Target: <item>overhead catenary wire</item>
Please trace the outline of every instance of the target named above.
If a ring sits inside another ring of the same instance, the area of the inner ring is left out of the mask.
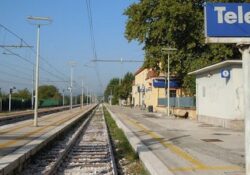
[[[10,71],[14,71],[23,74],[21,75],[30,76],[32,75],[32,69],[30,73],[26,72],[23,72],[25,71],[18,68],[20,67],[14,67],[12,63],[12,65],[8,63],[9,64],[6,64],[2,62],[1,61],[1,65],[2,65],[6,68],[12,70]]]
[[[22,42],[20,43],[25,45],[23,46],[30,46],[25,40],[11,30],[2,24],[0,24],[1,29],[2,28],[17,38]],[[41,56],[40,55],[41,60],[47,64],[48,66],[52,68],[52,70],[58,73],[58,75],[56,75],[58,77],[62,75],[64,76],[64,77],[60,77],[65,80],[64,78],[65,77],[67,77],[63,72],[59,71],[56,67],[49,63],[46,59]],[[35,54],[37,52],[33,49],[35,48],[29,47],[28,47],[32,52],[33,53]],[[27,63],[27,61],[29,62],[30,60],[25,59]],[[2,47],[5,49],[8,49],[4,47]],[[32,63],[33,65],[35,64],[33,63]],[[49,72],[51,73],[50,70]],[[55,75],[54,73],[52,74]],[[8,50],[10,50],[9,48]]]
[[[0,79],[1,83],[11,83],[13,85],[19,85],[17,84],[24,85],[29,85],[29,86],[33,83],[29,82],[25,83],[26,82],[19,82],[7,80],[4,80]]]
[[[93,22],[92,11],[91,7],[90,0],[86,0],[86,4],[88,17],[89,25],[90,33],[91,43],[92,49],[94,60],[95,60],[99,59],[97,57],[96,45],[95,42],[94,31]],[[101,90],[103,90],[103,85],[101,80],[99,71],[98,66],[95,62],[95,67],[94,67],[97,77],[98,81],[100,85]]]
[[[33,80],[26,77],[21,76],[14,74],[13,74],[0,70],[0,73],[2,73],[8,76],[10,76],[14,78],[23,79],[24,80],[31,81]]]
[[[13,55],[18,57],[19,58],[32,65],[32,66],[36,65],[28,59],[18,54],[7,48],[3,48]],[[39,68],[46,73],[47,73],[51,76],[53,76],[60,80],[65,81],[65,79],[64,78],[57,75],[47,70],[40,66]]]

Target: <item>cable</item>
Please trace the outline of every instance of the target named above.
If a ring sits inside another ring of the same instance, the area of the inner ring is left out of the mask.
[[[26,58],[10,50],[11,49],[3,48],[6,50],[11,53],[11,54],[16,56],[21,59],[30,64],[33,66],[35,66],[35,64]],[[61,77],[60,77],[53,73],[44,69],[43,67],[39,66],[39,68],[43,71],[47,73],[51,76],[51,75],[58,78],[59,79],[65,81],[65,79]]]
[[[93,23],[92,12],[91,7],[90,0],[86,0],[86,4],[88,16],[89,22],[90,34],[91,42],[92,50],[94,58],[94,60],[97,60],[97,54],[95,42],[94,31]],[[95,61],[95,70],[97,77],[98,80],[100,85],[101,90],[103,90],[103,86],[100,76],[99,70],[97,65]]]
[[[3,62],[0,64],[5,66],[3,67],[7,67],[7,68],[15,71],[25,75],[28,76],[32,76],[32,71],[31,74],[27,73],[28,72],[23,72],[23,70],[17,69],[17,66],[13,67],[13,63],[11,67],[11,64],[7,63],[9,64],[4,64]]]
[[[36,52],[34,49],[34,48],[29,47],[30,45],[22,38],[12,31],[3,25],[1,23],[0,26],[1,27],[7,31],[11,34],[18,38],[21,42],[21,46],[24,42],[25,46],[27,46],[33,53],[37,53]],[[61,75],[65,75],[63,76],[68,77],[63,73],[61,72],[55,67],[51,64],[45,59],[41,56],[40,55],[41,60],[51,67],[53,71],[55,71]],[[58,77],[60,76],[55,75]],[[4,49],[6,49],[5,47]]]
[[[18,82],[14,81],[16,82],[13,81],[5,80],[0,79],[1,83],[10,83],[14,85],[16,84],[25,85],[33,85],[30,83]]]
[[[27,77],[23,77],[15,74],[10,74],[12,73],[5,72],[1,70],[0,69],[0,73],[2,73],[6,75],[20,79],[31,81],[33,80],[28,78]]]
[[[3,48],[5,47],[2,48],[6,50],[13,55],[17,56],[18,57],[28,63],[34,66],[35,64],[26,58],[14,52],[7,48]]]

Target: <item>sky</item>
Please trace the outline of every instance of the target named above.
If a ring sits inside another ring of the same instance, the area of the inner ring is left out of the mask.
[[[110,80],[115,77],[122,77],[127,72],[134,72],[140,67],[142,63],[108,63],[102,62],[94,63],[90,60],[94,59],[92,51],[89,24],[85,0],[27,0],[23,1],[17,0],[1,0],[0,11],[0,24],[6,27],[27,42],[31,47],[14,48],[12,47],[0,47],[0,87],[2,91],[7,92],[10,87],[14,86],[18,89],[27,88],[32,90],[33,69],[35,61],[36,37],[37,27],[26,19],[29,16],[36,16],[49,17],[53,20],[51,24],[41,26],[40,35],[40,53],[41,57],[40,66],[40,84],[52,84],[58,87],[61,91],[68,88],[70,76],[70,67],[69,62],[75,62],[73,77],[74,81],[74,91],[75,95],[81,92],[81,85],[83,80],[84,87],[88,87],[93,93],[102,93]],[[136,42],[128,42],[124,36],[127,17],[123,15],[124,9],[137,0],[90,0],[91,5],[94,33],[97,55],[98,59],[113,59],[118,60],[122,59],[137,60],[143,60],[144,56],[143,47]],[[21,45],[21,40],[5,30],[0,25],[0,46]],[[103,86],[101,87],[97,75],[98,73]]]

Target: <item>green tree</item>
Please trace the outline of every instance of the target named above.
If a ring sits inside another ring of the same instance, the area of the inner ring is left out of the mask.
[[[203,6],[204,0],[199,0],[195,1],[189,0],[139,0],[138,2],[131,5],[125,10],[124,14],[128,17],[126,26],[125,37],[130,41],[135,40],[144,46],[146,60],[143,66],[153,68],[159,72],[160,71],[159,62],[161,62],[163,71],[167,70],[167,55],[162,52],[162,48],[169,47],[174,47],[178,50],[171,56],[170,63],[170,71],[179,77],[182,81],[182,86],[192,93],[195,92],[194,77],[186,76],[188,72],[228,59],[238,59],[240,55],[237,48],[231,44],[205,44],[204,29],[204,17]],[[242,0],[230,0],[222,1],[218,0],[215,2],[247,2]]]
[[[28,100],[26,99],[31,99],[31,95],[30,91],[26,88],[25,89],[19,90],[18,91],[13,93],[12,97],[14,98],[18,98]]]
[[[106,103],[111,95],[112,95],[112,104],[118,104],[120,98],[125,100],[129,97],[130,97],[132,89],[133,80],[134,80],[134,74],[127,72],[121,81],[120,80],[119,78],[115,78],[111,79],[105,90],[104,95]]]
[[[127,98],[131,96],[132,89],[132,85],[134,80],[134,76],[133,74],[128,72],[129,73],[126,73],[122,81],[119,93],[119,97],[122,99],[126,100]]]
[[[105,101],[107,102],[110,96],[112,95],[112,104],[118,104],[119,100],[119,90],[120,92],[119,78],[114,78],[110,80],[109,84],[108,84],[104,93]]]
[[[43,86],[39,86],[39,91],[38,89],[39,95],[39,99],[59,99],[61,98],[61,94],[60,94],[58,89],[56,89],[58,88],[52,85],[41,85]]]

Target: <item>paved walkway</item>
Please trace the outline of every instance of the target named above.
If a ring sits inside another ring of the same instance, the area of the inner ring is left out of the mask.
[[[91,107],[92,106],[86,106],[82,109],[78,108],[76,108],[71,111],[69,110],[55,113],[45,116],[42,118],[38,118],[38,127],[34,127],[33,124],[33,120],[27,120],[20,122],[15,123],[13,124],[5,125],[0,127],[0,161],[2,157],[7,155],[17,149],[38,138],[40,139],[44,139],[43,138],[39,138],[41,136],[55,128],[63,124],[68,121],[69,121],[78,115],[82,113]]]
[[[139,138],[141,142],[149,148],[166,167],[169,170],[174,174],[181,175],[181,174],[194,175],[241,175],[245,174],[244,165],[244,133],[210,125],[187,119],[168,118],[160,114],[152,113],[147,113],[139,110],[115,106],[108,106],[112,113]]]

